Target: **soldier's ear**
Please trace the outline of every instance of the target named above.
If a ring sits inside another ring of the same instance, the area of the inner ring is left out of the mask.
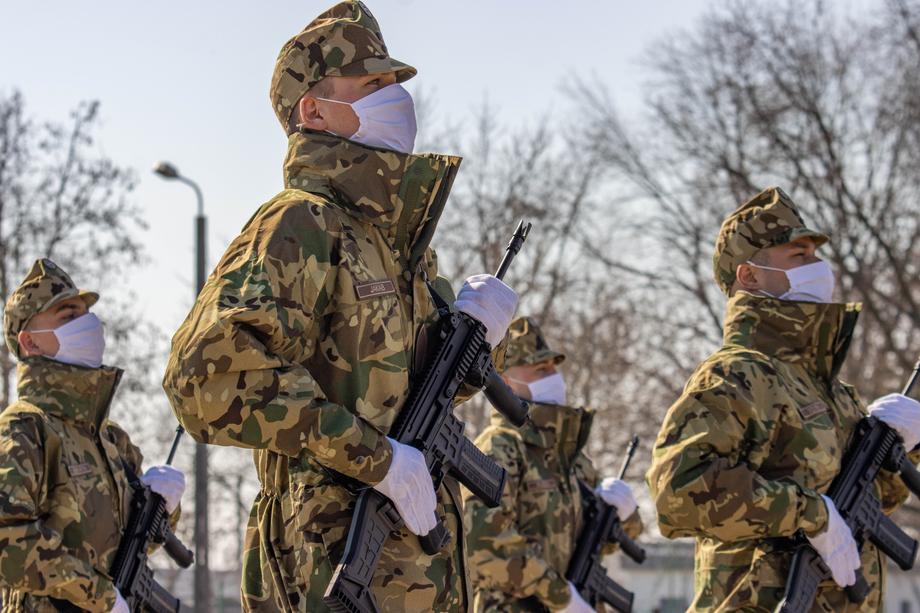
[[[762,289],[755,267],[749,265],[744,263],[739,265],[736,270],[736,288],[748,291],[757,291]]]
[[[19,346],[19,352],[21,356],[25,357],[33,355],[41,355],[41,350],[35,343],[31,334],[26,331],[20,331],[17,338]]]
[[[323,115],[322,109],[315,98],[305,94],[298,102],[296,109],[299,116],[297,128],[305,128],[313,130],[322,131],[328,129],[328,123]]]

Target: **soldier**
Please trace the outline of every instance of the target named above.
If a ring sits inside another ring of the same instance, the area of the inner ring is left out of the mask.
[[[47,612],[71,604],[86,611],[128,613],[127,604],[113,584],[109,572],[126,523],[132,488],[128,480],[141,472],[142,455],[123,429],[108,419],[109,407],[123,370],[103,365],[104,337],[101,321],[88,309],[100,298],[97,293],[78,290],[68,275],[49,259],[37,260],[20,286],[11,293],[4,310],[4,335],[10,354],[18,359],[18,399],[0,414],[0,596],[4,613]],[[174,522],[178,517],[178,504],[185,487],[184,473],[169,466],[153,466],[140,479],[165,499]]]
[[[724,324],[724,345],[697,368],[676,403],[669,409],[657,439],[648,478],[664,537],[696,537],[696,592],[691,611],[772,611],[783,595],[791,556],[782,539],[801,529],[833,573],[833,581],[821,586],[814,611],[881,611],[884,561],[874,544],[864,542],[861,557],[851,533],[825,492],[838,471],[854,426],[867,412],[854,389],[838,379],[861,306],[832,302],[835,279],[832,268],[814,253],[829,237],[807,228],[790,197],[776,187],[753,196],[723,222],[715,248],[714,270],[717,283],[729,297]],[[869,404],[868,411],[898,430],[909,450],[920,440],[920,403],[895,393]],[[900,479],[884,471],[875,483],[886,514],[906,499],[907,491]],[[873,590],[862,606],[850,603],[842,586],[852,585],[859,566]]]
[[[362,2],[346,1],[327,10],[284,45],[278,57],[270,89],[271,103],[288,138],[284,191],[259,208],[226,251],[173,340],[164,386],[179,418],[198,441],[254,449],[261,488],[253,507],[246,535],[242,588],[243,609],[250,611],[326,611],[322,597],[343,550],[352,515],[355,487],[373,487],[392,500],[407,527],[386,541],[373,583],[374,596],[383,611],[463,610],[468,603],[458,483],[449,478],[435,491],[421,452],[386,436],[407,397],[417,358],[425,358],[417,340],[436,315],[426,281],[449,302],[453,295],[446,281],[437,277],[437,261],[429,245],[461,159],[454,156],[412,153],[416,131],[412,98],[400,84],[417,70],[390,57],[375,19]],[[488,342],[495,348],[503,338],[517,302],[515,292],[491,275],[469,277],[453,305],[484,323]],[[426,534],[434,526],[436,509],[454,538],[443,552],[429,557],[413,534]]]
[[[594,411],[566,405],[565,383],[557,368],[566,356],[549,348],[538,326],[531,317],[520,317],[511,324],[503,377],[515,393],[531,402],[529,424],[517,430],[498,412],[493,411],[492,423],[476,440],[477,446],[507,470],[505,489],[500,506],[490,510],[478,499],[465,491],[465,514],[468,526],[467,541],[472,568],[475,611],[593,611],[564,576],[582,526],[582,499],[578,484],[579,478],[592,487],[598,486],[597,472],[583,449],[589,437]],[[615,506],[626,531],[632,537],[638,536],[642,528],[635,499],[628,485],[616,478],[605,478],[597,489],[598,494],[609,504]],[[616,545],[609,545],[605,551],[611,553]]]

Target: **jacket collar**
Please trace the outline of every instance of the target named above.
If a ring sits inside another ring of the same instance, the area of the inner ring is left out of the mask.
[[[401,257],[414,268],[429,245],[461,161],[460,157],[434,154],[406,154],[367,147],[340,137],[320,132],[304,131],[290,135],[284,167],[285,188],[297,189],[324,196],[334,205],[360,220],[374,225],[382,230]]]
[[[861,303],[819,303],[787,301],[758,296],[740,290],[729,301],[724,322],[723,337],[724,345],[735,345],[753,349],[785,362],[800,364],[810,371],[829,381],[836,377],[845,360],[861,307]]]
[[[591,409],[554,404],[530,402],[529,421],[519,430],[525,443],[540,448],[554,451],[564,466],[571,466],[577,456],[585,447],[593,421],[594,413]],[[493,423],[507,425],[507,420],[497,412],[493,412]]]
[[[66,420],[93,424],[99,427],[108,416],[111,400],[123,373],[121,369],[105,366],[94,369],[71,365],[40,357],[31,357],[20,360],[17,371],[18,382],[17,389],[19,399],[37,406],[50,414],[55,414]]]

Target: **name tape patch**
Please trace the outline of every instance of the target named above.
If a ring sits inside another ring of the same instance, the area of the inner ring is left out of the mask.
[[[93,469],[92,465],[85,463],[79,464],[68,464],[67,467],[69,473],[72,477],[76,477],[85,475],[91,473]]]
[[[797,408],[803,418],[807,420],[817,416],[828,412],[828,407],[821,399]]]
[[[358,298],[362,300],[396,293],[395,286],[391,280],[385,279],[386,280],[372,281],[355,286],[355,290]]]
[[[524,484],[528,490],[540,492],[541,491],[551,491],[557,489],[557,484],[555,478],[549,478],[545,479],[528,481]]]

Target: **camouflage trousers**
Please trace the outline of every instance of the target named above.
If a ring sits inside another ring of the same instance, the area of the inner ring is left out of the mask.
[[[263,487],[254,502],[245,536],[241,596],[243,610],[261,613],[292,612],[315,613],[328,610],[322,598],[343,551],[351,519],[354,497],[346,488],[329,481],[325,475],[311,471],[294,474],[288,490]],[[417,537],[404,530],[389,539],[382,553],[372,585],[374,596],[381,611],[466,611],[469,589],[464,557],[458,484],[449,478],[438,492],[438,510],[452,536],[450,544],[439,555],[429,556],[422,551]]]

